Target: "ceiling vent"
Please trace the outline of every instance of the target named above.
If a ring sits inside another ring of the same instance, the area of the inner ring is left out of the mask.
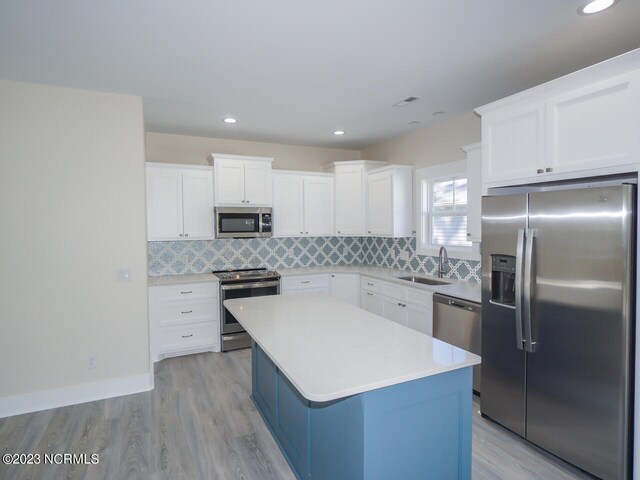
[[[392,105],[395,107],[404,107],[418,100],[421,97],[411,96]]]

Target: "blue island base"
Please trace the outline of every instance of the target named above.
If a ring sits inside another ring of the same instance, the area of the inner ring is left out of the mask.
[[[258,345],[252,342],[252,398],[297,478],[321,480],[396,479],[438,479],[471,479],[472,377],[472,366],[366,392],[349,397],[322,403],[308,401],[293,386]]]

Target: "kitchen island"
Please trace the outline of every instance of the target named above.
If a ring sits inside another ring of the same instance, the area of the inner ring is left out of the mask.
[[[252,379],[253,400],[297,477],[301,479],[426,479],[471,479],[471,434],[472,366],[481,362],[477,356],[328,296],[310,295],[285,295],[229,300],[223,303],[253,338]]]

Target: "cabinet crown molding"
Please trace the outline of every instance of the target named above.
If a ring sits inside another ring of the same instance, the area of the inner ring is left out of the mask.
[[[534,101],[543,101],[557,91],[568,90],[610,79],[616,76],[626,74],[640,69],[640,48],[634,50],[565,75],[536,86],[477,108],[473,110],[481,116],[498,108],[504,107],[525,100]]]
[[[216,159],[222,159],[220,158],[229,159],[243,161],[251,160],[252,161],[262,161],[271,163],[274,161],[274,157],[251,156],[230,154],[216,153],[211,152],[207,158],[207,159],[210,164],[214,164]]]

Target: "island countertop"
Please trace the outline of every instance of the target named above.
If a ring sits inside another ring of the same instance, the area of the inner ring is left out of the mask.
[[[481,357],[398,324],[329,296],[308,294],[288,295],[279,295],[228,300],[223,304],[234,316],[301,394],[310,401],[325,402],[478,364]]]

